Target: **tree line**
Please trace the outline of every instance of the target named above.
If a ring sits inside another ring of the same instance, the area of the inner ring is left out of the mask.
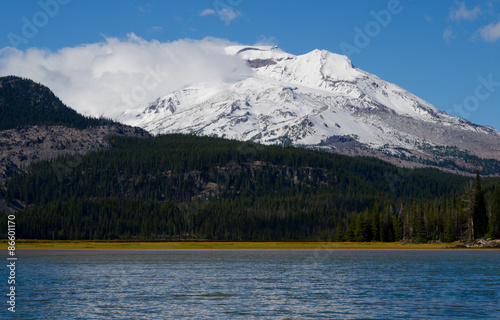
[[[216,138],[174,134],[148,138],[110,137],[113,149],[81,155],[76,162],[71,154],[51,161],[40,161],[27,168],[25,174],[16,175],[1,188],[0,197],[11,203],[20,202],[28,208],[16,214],[21,238],[48,239],[184,239],[192,238],[222,240],[337,240],[342,241],[453,240],[482,236],[497,230],[494,221],[498,221],[498,192],[493,189],[498,179],[484,179],[484,188],[472,191],[473,198],[464,197],[464,190],[470,190],[470,178],[430,169],[400,169],[377,159],[352,157],[291,147],[270,146]],[[487,225],[487,232],[480,228],[470,235],[468,224],[470,213],[486,213],[486,221],[483,215],[473,215],[474,226]],[[6,222],[3,214],[0,219],[2,225]]]
[[[484,195],[481,186],[481,178],[477,172],[475,185],[469,183],[466,187],[463,194],[455,197],[437,199],[420,203],[414,201],[410,204],[402,205],[398,208],[388,205],[382,209],[376,204],[371,208],[352,217],[349,222],[345,232],[339,227],[337,238],[348,241],[397,241],[408,240],[420,243],[431,241],[451,242],[456,241],[469,241],[479,238],[500,238],[500,196],[499,185],[496,183],[494,190]]]

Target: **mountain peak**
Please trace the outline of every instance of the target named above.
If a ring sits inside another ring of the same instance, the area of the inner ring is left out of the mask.
[[[315,49],[304,56],[309,56],[313,59],[319,59],[323,64],[332,65],[341,65],[345,69],[353,69],[352,63],[348,57],[344,55],[337,54],[326,50]]]
[[[242,48],[235,48],[231,50],[239,49],[238,55],[249,62],[249,65],[256,70],[257,74],[280,81],[284,81],[295,84],[313,88],[332,91],[336,81],[342,81],[353,82],[357,79],[365,77],[365,73],[353,67],[351,62],[346,56],[333,53],[326,50],[319,50],[317,49],[305,54],[297,56],[283,52],[280,48],[244,47]]]
[[[225,48],[226,54],[238,56],[249,63],[249,66],[256,70],[260,74],[282,80],[283,76],[288,81],[295,83],[314,87],[327,88],[331,86],[328,82],[340,80],[347,81],[352,81],[363,76],[363,74],[354,68],[348,57],[325,50],[316,49],[308,53],[298,56],[291,54],[285,52],[276,46],[231,46]]]
[[[272,46],[233,46],[225,48],[226,54],[244,59],[255,73],[234,82],[215,83],[193,86],[161,97],[143,112],[133,112],[133,119],[125,113],[117,119],[140,126],[155,134],[177,132],[216,136],[242,140],[251,140],[267,144],[284,143],[321,147],[330,141],[336,141],[341,137],[350,137],[363,146],[386,153],[401,154],[401,150],[411,150],[403,154],[419,154],[427,152],[422,146],[427,145],[456,147],[484,156],[500,158],[500,132],[483,126],[479,126],[437,110],[434,106],[394,84],[385,81],[374,75],[354,67],[347,56],[317,49],[303,55],[294,55]]]
[[[354,69],[351,62],[347,56],[341,55],[325,50],[320,50],[316,49],[304,55],[298,57],[297,59],[301,64],[310,66],[310,68],[320,72],[322,79],[331,79],[352,81],[363,76],[359,71]]]

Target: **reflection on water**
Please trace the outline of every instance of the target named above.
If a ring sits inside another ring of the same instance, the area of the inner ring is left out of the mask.
[[[500,319],[500,252],[495,251],[153,251],[96,250],[92,251],[22,251],[18,253],[16,318],[25,319],[261,319],[389,319],[471,318]],[[4,303],[2,318],[12,316]],[[7,279],[7,271],[2,269],[1,278]]]

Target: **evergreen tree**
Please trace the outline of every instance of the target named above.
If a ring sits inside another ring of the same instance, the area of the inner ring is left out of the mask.
[[[391,214],[391,206],[387,205],[384,211],[385,212],[381,212],[381,218],[380,237],[380,241],[389,242],[390,242],[394,241],[394,237],[393,220]]]
[[[488,219],[485,200],[484,195],[481,188],[481,178],[478,169],[476,172],[476,181],[473,206],[473,211],[474,237],[477,238],[483,237],[488,231]]]
[[[343,228],[341,224],[342,223],[338,223],[336,228],[335,237],[335,241],[340,242],[344,240],[344,237]]]
[[[354,231],[354,233],[355,241],[360,242],[364,242],[369,240],[369,233],[368,226],[366,222],[366,217],[369,216],[369,212],[367,208],[364,214],[358,214],[356,220],[356,225]]]
[[[426,242],[426,238],[425,225],[424,216],[423,209],[424,211],[423,205],[417,205],[414,214],[412,218],[414,231],[414,238],[417,243],[422,243]]]
[[[371,240],[376,241],[380,241],[380,212],[379,207],[377,202],[375,202],[371,212]]]
[[[454,241],[455,239],[455,233],[452,221],[451,216],[448,216],[445,227],[445,232],[444,236],[443,241],[449,243]]]
[[[345,240],[351,242],[356,241],[355,232],[355,222],[351,222],[350,224],[349,222],[347,229],[345,233]],[[356,220],[357,219],[353,220],[356,221]]]
[[[401,221],[402,213],[402,207],[401,207],[399,212],[401,212],[399,214],[395,214],[393,217],[393,223],[394,237],[394,241],[401,241],[403,238],[403,226]]]
[[[387,240],[388,226],[388,215],[387,215],[390,208],[389,206],[386,206],[385,210],[380,212],[380,219],[379,217],[380,223],[380,227],[379,240],[385,242],[389,240]]]
[[[490,236],[497,239],[500,238],[500,191],[498,183],[497,185],[496,183],[495,188],[493,194],[491,210],[490,223]]]

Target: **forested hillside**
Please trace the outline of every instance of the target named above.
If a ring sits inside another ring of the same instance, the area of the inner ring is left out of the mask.
[[[19,126],[38,125],[63,125],[80,129],[84,129],[90,126],[108,125],[117,123],[111,120],[105,119],[99,119],[83,116],[65,105],[54,95],[50,89],[31,80],[13,76],[7,76],[5,77],[0,77],[0,130],[13,129]]]
[[[20,238],[55,239],[171,239],[264,240],[347,240],[357,241],[412,239],[418,241],[459,239],[468,236],[461,229],[467,212],[465,200],[460,200],[474,179],[430,169],[401,169],[372,158],[356,158],[289,147],[269,146],[223,139],[182,135],[166,135],[149,139],[118,137],[111,138],[112,149],[94,152],[78,157],[68,155],[52,161],[37,162],[30,167],[27,174],[16,175],[5,184],[1,196],[11,203],[23,203],[28,208],[17,213],[18,230]],[[499,181],[491,178],[483,181],[484,207],[486,211],[488,228],[493,225],[495,205],[493,194],[494,186]]]

